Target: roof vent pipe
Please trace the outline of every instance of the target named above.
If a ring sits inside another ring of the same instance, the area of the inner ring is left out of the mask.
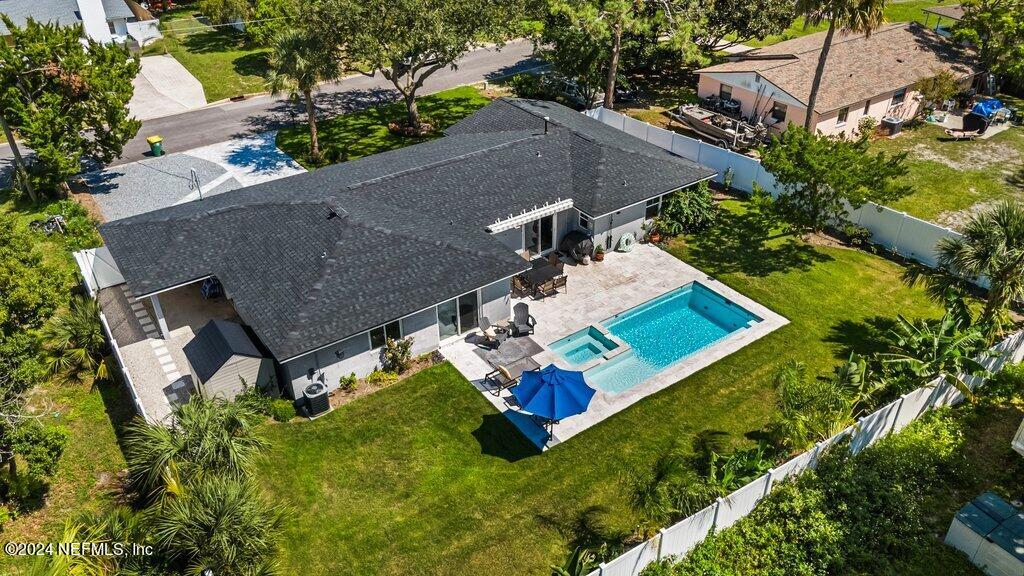
[[[544,121],[544,134],[547,135],[548,133],[548,124],[550,119],[548,115],[543,117]]]

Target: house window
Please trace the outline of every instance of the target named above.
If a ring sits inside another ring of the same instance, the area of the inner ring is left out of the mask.
[[[579,216],[579,222],[578,224],[581,229],[586,230],[590,230],[592,223],[590,217],[580,211]]]
[[[787,110],[787,106],[784,104],[779,102],[775,102],[771,111],[771,118],[777,122],[783,122],[786,120]]]
[[[863,115],[868,115],[870,111],[870,107],[871,103],[870,99],[865,102],[865,103],[863,111]]]
[[[658,197],[647,200],[646,204],[645,213],[645,219],[652,219],[656,217],[660,214],[661,206],[661,197]]]
[[[903,88],[896,91],[893,95],[891,104],[896,105],[900,104],[904,101],[906,94],[907,88]]]
[[[848,106],[840,109],[838,115],[837,122],[837,126],[842,126],[846,124],[848,118],[849,110]]]
[[[109,32],[112,34],[116,34],[115,26],[113,21],[107,21]]]
[[[724,100],[730,100],[732,97],[732,87],[729,85],[721,84],[720,86],[719,97]]]
[[[386,339],[390,339],[397,340],[401,338],[401,329],[399,321],[395,321],[380,327],[370,330],[370,337],[371,349],[376,349],[382,347],[385,343]]]

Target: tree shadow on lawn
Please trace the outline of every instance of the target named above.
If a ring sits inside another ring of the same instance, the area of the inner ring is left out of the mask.
[[[264,51],[258,51],[241,56],[232,61],[235,72],[244,76],[255,76],[266,77],[269,70],[269,53]]]
[[[722,210],[718,222],[709,230],[698,234],[688,241],[691,249],[686,259],[699,268],[703,268],[717,275],[739,272],[753,277],[762,277],[777,272],[784,272],[795,269],[807,271],[815,264],[834,260],[830,256],[790,235],[768,235],[763,232],[763,227],[752,213],[737,214]]]
[[[480,426],[471,433],[478,443],[482,454],[497,457],[510,462],[516,462],[531,456],[536,456],[541,453],[519,430],[506,416],[500,413],[491,413],[482,415]]]
[[[566,510],[552,513],[539,513],[534,517],[542,526],[553,530],[559,534],[568,545],[569,549],[580,547],[587,549],[596,549],[607,543],[612,545],[621,544],[629,537],[628,533],[610,529],[604,522],[602,518],[608,515],[607,507],[597,505],[591,505],[577,511],[570,511]]]
[[[243,34],[221,30],[212,30],[207,32],[191,33],[180,40],[181,45],[190,52],[197,54],[224,52],[258,48],[247,43]]]
[[[839,344],[840,348],[835,353],[836,358],[840,360],[846,360],[852,352],[864,356],[868,356],[884,352],[888,350],[886,335],[888,331],[895,327],[896,321],[892,318],[876,316],[860,321],[844,319],[833,325],[824,340],[830,343]]]

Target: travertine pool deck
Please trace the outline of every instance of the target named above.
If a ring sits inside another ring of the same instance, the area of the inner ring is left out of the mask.
[[[734,333],[685,359],[670,366],[649,379],[621,393],[613,394],[598,390],[585,413],[563,420],[554,427],[551,438],[527,416],[516,410],[508,400],[512,393],[505,391],[499,396],[494,396],[483,383],[484,376],[493,369],[475,352],[474,337],[443,346],[441,352],[500,411],[505,414],[538,447],[550,447],[564,441],[646,397],[666,388],[788,323],[787,319],[655,246],[640,244],[631,253],[608,253],[604,262],[583,266],[566,265],[567,291],[541,300],[521,299],[511,303],[526,302],[537,322],[533,338],[544,350],[532,357],[542,366],[552,363],[561,367],[571,369],[562,359],[547,348],[552,342],[655,298],[678,287],[697,281],[763,319],[757,325]]]

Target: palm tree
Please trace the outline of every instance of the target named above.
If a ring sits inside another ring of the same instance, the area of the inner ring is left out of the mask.
[[[266,447],[266,443],[255,435],[254,427],[262,418],[245,405],[219,399],[207,400],[194,395],[187,403],[175,409],[171,426],[153,424],[137,419],[128,425],[125,435],[125,453],[128,467],[130,490],[145,501],[157,497],[182,491],[182,480],[209,475],[243,476]]]
[[[318,139],[315,108],[313,94],[319,83],[337,79],[341,72],[341,67],[335,53],[335,46],[318,35],[302,29],[288,29],[279,34],[275,39],[270,63],[271,71],[268,82],[272,94],[277,95],[286,91],[293,97],[301,96],[305,101],[310,134],[310,160],[314,163],[319,163],[321,156]]]
[[[213,475],[199,478],[189,483],[181,494],[166,499],[151,510],[151,532],[154,542],[171,561],[185,565],[187,573],[198,574],[205,569],[210,569],[214,574],[230,576],[270,575],[277,573],[275,556],[278,548],[279,535],[284,516],[284,508],[269,505],[263,498],[259,488],[251,479]]]
[[[988,377],[988,370],[973,357],[982,352],[986,345],[985,335],[979,327],[965,322],[958,310],[949,310],[939,321],[919,320],[913,323],[900,315],[897,320],[897,324],[889,333],[891,351],[878,356],[883,365],[902,369],[915,385],[928,385],[940,378],[953,385],[969,399],[974,395],[962,375]]]
[[[811,131],[814,110],[821,82],[835,32],[837,27],[847,32],[869,35],[884,22],[884,10],[887,0],[797,0],[797,12],[803,15],[806,25],[817,25],[827,22],[828,27],[823,46],[819,56],[807,104],[807,114],[804,124],[806,130]]]
[[[99,307],[94,300],[80,296],[76,296],[71,299],[69,307],[52,318],[42,331],[43,344],[49,352],[49,363],[53,372],[79,376],[85,373],[93,373],[96,379],[108,379],[110,374],[104,354],[106,343],[99,317]]]
[[[1024,300],[1024,205],[1005,200],[990,210],[972,216],[963,228],[961,238],[942,238],[937,245],[938,266],[934,271],[918,267],[908,269],[903,278],[911,285],[923,280],[930,295],[936,299],[945,298],[949,291],[962,292],[970,280],[984,277],[989,283],[986,302],[978,321],[986,326],[989,344],[1007,327],[1010,306],[1015,301]]]

